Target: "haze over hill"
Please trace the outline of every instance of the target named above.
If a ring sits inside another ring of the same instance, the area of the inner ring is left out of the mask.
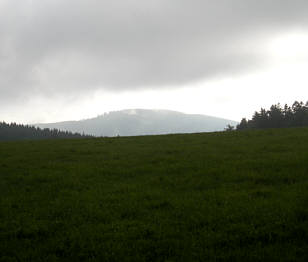
[[[186,114],[174,111],[166,110],[131,109],[126,110],[115,111],[101,115],[95,118],[77,121],[70,121],[42,124],[35,124],[35,126],[43,128],[55,128],[61,130],[88,134],[96,136],[126,136],[149,135],[157,134],[180,133],[189,133],[202,132],[221,131],[229,124],[236,126],[237,122],[230,120],[210,116],[193,114]]]

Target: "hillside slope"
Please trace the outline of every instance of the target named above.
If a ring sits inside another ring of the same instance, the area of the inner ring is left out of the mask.
[[[206,132],[223,130],[228,124],[234,125],[238,124],[235,121],[201,115],[196,115],[186,114],[178,112],[166,110],[156,110],[134,109],[129,110],[115,111],[90,119],[78,121],[70,121],[46,124],[36,124],[36,126],[43,128],[53,128],[98,136],[131,136],[157,134],[180,133],[187,133]]]
[[[308,261],[308,128],[285,129],[156,136],[33,141],[19,142],[0,142],[0,261],[233,261]]]

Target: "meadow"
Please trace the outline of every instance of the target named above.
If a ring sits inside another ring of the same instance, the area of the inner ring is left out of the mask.
[[[7,142],[0,142],[0,261],[241,261],[308,261],[308,128],[286,128],[261,130],[154,136],[101,138]]]

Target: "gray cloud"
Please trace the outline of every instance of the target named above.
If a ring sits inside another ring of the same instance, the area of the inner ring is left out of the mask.
[[[295,27],[307,28],[308,24],[308,0],[214,0],[151,0],[147,1],[137,0],[115,1],[95,0],[0,0],[0,102],[36,95],[50,95],[56,93],[79,93],[97,89],[124,90],[182,84],[204,78],[209,78],[252,70],[267,64],[267,55],[265,51],[265,40],[270,38],[273,34]]]

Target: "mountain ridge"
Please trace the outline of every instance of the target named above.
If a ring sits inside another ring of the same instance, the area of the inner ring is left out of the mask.
[[[82,133],[98,136],[126,136],[149,135],[161,134],[182,133],[192,133],[203,132],[222,131],[228,124],[235,125],[239,122],[222,118],[199,114],[187,114],[180,112],[171,110],[159,109],[123,109],[125,110],[112,111],[97,116],[97,117],[80,120],[70,121],[66,121],[51,123],[39,123],[33,125],[42,128],[56,128],[60,130]]]

